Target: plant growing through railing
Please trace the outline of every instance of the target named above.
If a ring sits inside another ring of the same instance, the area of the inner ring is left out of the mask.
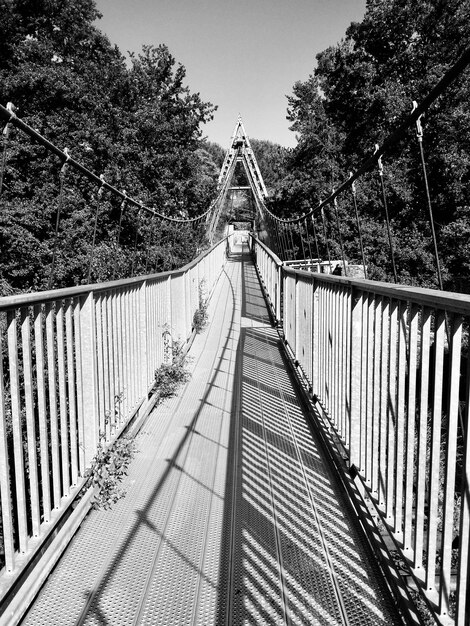
[[[197,333],[202,332],[207,325],[208,321],[208,298],[207,293],[206,282],[204,278],[199,282],[198,291],[198,295],[199,305],[194,314],[193,319],[193,327]]]
[[[85,478],[88,479],[87,484],[95,487],[95,493],[93,499],[93,507],[108,509],[126,494],[125,490],[119,488],[119,484],[127,473],[128,466],[135,454],[135,442],[133,438],[129,436],[123,436],[119,438],[110,445],[106,446],[103,441],[105,437],[105,433],[100,433],[101,439],[95,456],[90,467],[85,473]]]
[[[155,382],[152,391],[159,392],[161,399],[173,396],[181,385],[188,381],[190,377],[190,373],[187,368],[188,359],[183,350],[182,342],[172,340],[170,331],[166,327],[163,334],[164,338],[164,362],[159,366],[155,372]]]

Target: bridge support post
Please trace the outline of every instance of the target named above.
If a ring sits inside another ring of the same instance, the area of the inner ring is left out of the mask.
[[[349,420],[349,461],[350,467],[354,465],[357,469],[361,470],[361,391],[362,369],[363,365],[362,358],[362,327],[363,297],[352,286],[350,295],[351,301],[351,338],[350,361],[349,374],[350,372],[349,389],[350,406],[348,418]]]

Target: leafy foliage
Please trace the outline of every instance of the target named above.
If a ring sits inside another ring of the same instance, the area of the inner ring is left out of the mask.
[[[182,349],[182,345],[177,341],[167,342],[166,355],[166,359],[155,372],[155,381],[153,390],[159,393],[161,399],[172,397],[177,391],[179,387],[187,382],[190,378],[190,373],[187,368],[187,357]]]
[[[107,447],[100,442],[95,456],[89,469],[87,469],[84,476],[95,489],[95,494],[93,500],[93,507],[108,509],[125,495],[125,491],[119,488],[119,484],[127,474],[127,470],[130,462],[134,456],[136,451],[135,442],[131,437],[124,436],[117,439],[114,443]]]
[[[193,327],[197,333],[201,333],[208,324],[208,299],[206,287],[206,282],[203,278],[198,285],[198,293],[199,305],[194,314],[193,319]]]

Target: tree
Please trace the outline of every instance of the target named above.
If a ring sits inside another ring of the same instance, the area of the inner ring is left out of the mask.
[[[289,99],[288,117],[299,141],[288,163],[288,173],[277,193],[277,202],[273,205],[280,215],[298,214],[346,179],[351,171],[410,113],[412,101],[422,99],[470,43],[470,34],[466,25],[470,16],[470,2],[421,0],[413,4],[400,0],[369,0],[363,22],[351,24],[341,42],[319,54],[317,67],[307,81],[296,83]],[[470,202],[468,185],[470,170],[468,135],[465,131],[469,124],[468,83],[461,79],[442,96],[423,118],[425,152],[432,203],[448,288],[462,287],[463,266],[458,270],[456,257],[447,263],[445,251],[454,220],[460,224]],[[384,179],[400,282],[433,286],[437,284],[426,198],[417,142],[412,128],[407,139],[399,143],[383,157]],[[382,254],[389,244],[383,227],[384,213],[378,177],[376,170],[357,182],[358,204],[361,211],[365,245],[372,276],[392,279],[391,266]],[[345,250],[353,250],[357,233],[348,221],[348,201],[346,197],[338,206],[345,235]],[[376,251],[370,248],[375,241]]]
[[[99,14],[92,0],[39,0],[13,0],[6,5],[0,26],[0,97],[2,102],[13,101],[23,120],[60,147],[69,147],[74,158],[132,197],[166,215],[183,218],[193,217],[207,209],[215,193],[217,174],[202,146],[200,126],[212,117],[215,107],[185,86],[185,68],[174,60],[166,46],[144,47],[142,53],[133,57],[131,67],[127,68],[123,56],[93,24]],[[177,226],[163,225],[141,210],[139,217],[129,207],[124,211],[119,248],[116,248],[121,202],[108,196],[98,197],[98,188],[67,167],[63,183],[54,286],[63,286],[84,282],[92,257],[91,280],[102,280],[117,273],[145,271],[149,266],[148,256],[159,260],[155,269],[174,265],[161,256],[166,248],[160,244],[162,237],[183,238],[182,255],[171,255],[175,262],[187,262],[204,235]],[[6,287],[17,290],[45,288],[55,243],[55,228],[59,198],[61,162],[13,128],[6,150],[7,162],[1,199],[0,247],[9,252],[0,259],[0,274]],[[98,215],[95,249],[91,249],[96,211]]]

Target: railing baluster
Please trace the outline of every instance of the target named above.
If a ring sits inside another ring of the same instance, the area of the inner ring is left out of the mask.
[[[54,331],[55,321],[55,305],[49,302],[46,306],[46,334],[47,356],[48,380],[49,404],[49,423],[52,469],[52,484],[53,508],[59,508],[60,505],[61,495],[60,461],[59,454],[59,433],[57,409],[57,387],[56,364],[55,335]]]
[[[68,400],[70,444],[70,470],[71,486],[77,485],[79,472],[78,445],[77,422],[76,383],[75,369],[74,350],[73,317],[73,311],[74,305],[72,299],[68,299],[65,305],[65,338],[67,366],[67,384]]]
[[[454,518],[455,494],[455,475],[457,448],[458,407],[459,399],[461,350],[463,318],[455,314],[451,323],[450,342],[450,358],[449,393],[447,427],[447,438],[444,478],[443,528],[442,537],[440,581],[440,595],[439,608],[441,616],[448,616],[449,610],[451,583],[451,564]]]
[[[386,484],[386,520],[390,527],[395,527],[395,513],[396,507],[395,484],[396,462],[396,429],[398,418],[397,408],[398,348],[399,303],[395,300],[391,300],[390,307],[390,332],[389,355],[389,385],[387,403],[387,461]]]
[[[68,496],[70,489],[70,467],[69,444],[69,428],[67,410],[68,403],[67,398],[65,374],[65,347],[63,302],[57,303],[56,324],[57,358],[57,366],[59,396],[60,426],[60,441],[61,465],[62,495]]]
[[[390,377],[389,367],[390,351],[390,328],[391,304],[389,298],[383,297],[382,302],[381,341],[381,360],[380,383],[379,424],[379,430],[380,448],[378,460],[378,505],[383,515],[386,513],[387,485],[387,448],[388,442],[387,438],[388,434],[388,393]]]
[[[367,343],[366,361],[367,365],[367,385],[366,406],[364,426],[364,451],[365,461],[364,468],[366,484],[370,487],[372,486],[372,468],[373,446],[374,418],[374,377],[375,369],[374,364],[375,342],[375,327],[376,307],[374,295],[369,292],[368,302],[366,339]]]
[[[415,452],[415,434],[417,418],[416,413],[416,389],[418,354],[418,333],[419,307],[415,305],[410,305],[409,336],[408,367],[408,388],[407,407],[405,455],[405,472],[404,483],[405,487],[404,502],[404,524],[403,547],[405,555],[411,562],[414,558],[413,553],[413,540],[412,536],[413,524],[415,461],[414,450]]]
[[[380,427],[381,421],[380,416],[381,402],[381,370],[382,348],[382,298],[379,296],[375,298],[375,315],[373,341],[374,348],[373,361],[373,403],[372,422],[371,426],[372,434],[371,469],[371,488],[374,498],[378,500],[379,480],[379,465],[380,443]]]
[[[111,431],[114,418],[111,384],[111,376],[109,356],[109,346],[111,338],[110,333],[110,320],[108,316],[108,292],[103,292],[101,299],[101,304],[100,309],[102,321],[101,320],[102,356],[103,378],[102,394],[104,399],[103,422],[103,430],[105,433],[105,441],[111,441]]]
[[[23,434],[22,430],[19,367],[17,336],[17,319],[15,310],[10,310],[7,315],[7,327],[10,381],[11,411],[13,438],[14,470],[15,474],[14,487],[14,497],[17,520],[17,542],[19,551],[24,553],[27,549],[28,541],[27,516],[27,507],[23,444]]]
[[[351,293],[352,308],[351,315],[351,339],[350,362],[350,423],[349,430],[350,434],[349,453],[350,464],[355,466],[359,471],[361,467],[361,426],[362,398],[363,362],[362,353],[363,347],[362,342],[364,293],[353,289]]]
[[[85,447],[84,418],[85,412],[82,394],[84,379],[84,373],[82,369],[82,343],[83,339],[82,332],[82,299],[78,297],[74,300],[73,309],[74,354],[75,376],[76,418],[77,430],[78,464],[79,462],[79,475],[83,476],[85,469]]]
[[[434,369],[433,373],[434,389],[432,406],[431,433],[430,449],[428,522],[427,527],[427,551],[428,557],[426,571],[426,588],[430,597],[434,597],[435,583],[436,559],[431,556],[436,554],[438,545],[437,540],[440,508],[438,498],[431,496],[439,493],[440,472],[441,430],[444,357],[444,348],[446,320],[444,312],[440,311],[436,313],[435,322],[434,345]],[[437,601],[437,595],[433,598]]]
[[[39,535],[40,521],[39,484],[36,443],[36,431],[34,415],[34,390],[32,357],[31,344],[31,330],[29,309],[23,306],[21,313],[22,350],[23,360],[23,380],[25,403],[28,459],[29,493],[32,534],[36,537]]]
[[[413,566],[415,570],[415,575],[424,582],[423,555],[425,524],[426,478],[426,455],[428,411],[429,392],[430,350],[431,310],[427,307],[421,307],[421,330],[420,377],[419,411],[418,418],[418,437],[416,471],[416,503],[414,549],[414,557]]]
[[[96,354],[98,409],[98,414],[100,437],[104,436],[105,440],[108,440],[106,425],[106,412],[107,408],[105,394],[104,375],[104,346],[103,335],[105,331],[104,326],[105,321],[102,314],[103,300],[103,294],[98,294],[94,303],[94,308],[96,335]]]
[[[14,532],[12,514],[13,509],[11,496],[12,490],[10,475],[10,464],[11,460],[8,448],[7,429],[8,431],[6,411],[6,392],[4,384],[5,376],[3,364],[3,341],[2,334],[0,331],[0,495],[2,522],[3,546],[6,572],[10,572],[14,569],[15,559]]]
[[[394,530],[395,536],[399,541],[403,542],[403,517],[405,468],[405,432],[406,424],[405,403],[406,383],[407,361],[407,340],[408,318],[408,308],[406,302],[399,302],[399,309],[398,322],[399,324],[398,335],[397,404],[396,441],[395,512],[395,519]]]
[[[467,376],[465,392],[465,401],[464,422],[467,426],[462,460],[462,472],[461,501],[459,539],[459,551],[458,574],[456,618],[456,622],[457,626],[468,626],[470,611],[470,583],[469,579],[470,573],[470,437],[468,429],[470,412],[470,352],[467,356]]]
[[[51,517],[50,464],[50,459],[48,439],[47,414],[46,391],[45,375],[46,369],[46,364],[44,354],[44,337],[43,328],[44,316],[41,304],[34,307],[34,325],[37,387],[38,409],[39,440],[40,450],[40,466],[43,514],[44,522],[49,522]]]

